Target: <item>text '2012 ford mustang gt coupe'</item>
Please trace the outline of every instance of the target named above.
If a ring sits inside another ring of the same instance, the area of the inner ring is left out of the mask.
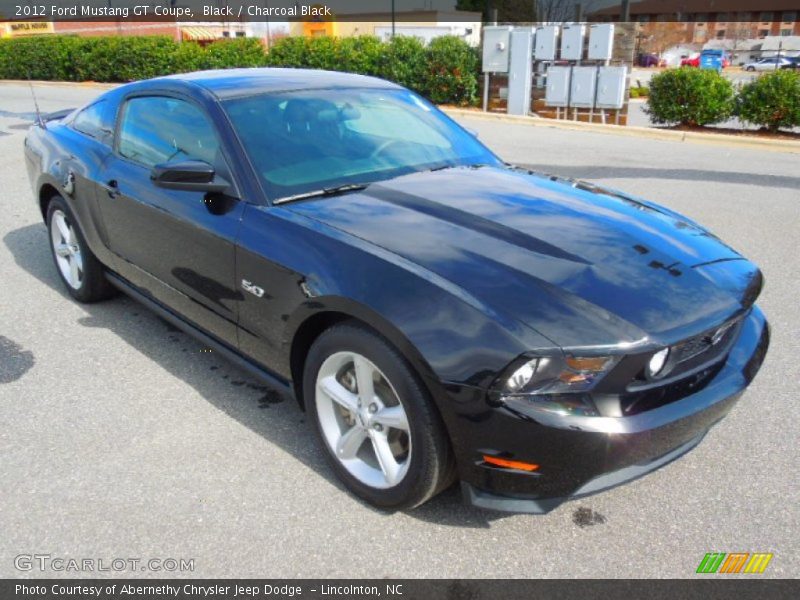
[[[415,507],[459,479],[467,501],[483,508],[544,513],[567,499],[599,491],[650,472],[692,448],[727,413],[760,368],[768,345],[768,326],[755,301],[762,287],[762,273],[750,262],[693,221],[654,204],[584,182],[555,178],[506,165],[470,134],[421,97],[390,82],[349,74],[302,70],[254,69],[204,72],[131,83],[108,92],[81,109],[48,116],[30,129],[24,145],[30,178],[48,230],[55,266],[69,293],[82,303],[100,300],[121,289],[244,368],[294,396],[308,413],[334,471],[354,493],[376,506],[391,509]]]

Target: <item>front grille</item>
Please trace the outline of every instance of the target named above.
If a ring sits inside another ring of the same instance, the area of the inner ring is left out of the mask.
[[[675,355],[674,359],[677,365],[683,367],[686,362],[698,357],[703,361],[709,360],[715,355],[719,354],[727,348],[728,343],[735,332],[738,321],[730,321],[719,327],[713,328],[697,336],[673,346],[672,351]]]
[[[671,367],[667,375],[661,379],[647,379],[644,366],[650,355],[642,357],[642,364],[637,374],[627,385],[625,391],[620,397],[620,406],[625,416],[630,416],[680,400],[703,389],[719,372],[738,335],[743,319],[736,318],[675,344],[671,347],[669,363]]]
[[[621,408],[624,416],[631,416],[666,405],[698,392],[708,385],[724,366],[724,362],[721,361],[696,373],[673,383],[643,391],[630,394],[625,394],[620,397]]]

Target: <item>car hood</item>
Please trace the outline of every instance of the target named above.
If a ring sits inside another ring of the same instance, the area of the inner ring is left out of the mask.
[[[418,173],[375,184],[360,192],[293,204],[288,208],[395,253],[451,281],[496,310],[532,328],[563,347],[668,343],[719,323],[753,302],[762,281],[758,269],[699,225],[667,209],[597,186],[505,167],[462,167],[433,172]]]

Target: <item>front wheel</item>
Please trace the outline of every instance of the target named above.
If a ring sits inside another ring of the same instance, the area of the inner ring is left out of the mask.
[[[114,295],[114,289],[105,278],[104,268],[88,247],[73,215],[63,198],[55,196],[48,205],[46,224],[48,229],[51,250],[58,273],[71,296],[77,300],[86,303],[99,301]]]
[[[326,455],[334,470],[351,491],[375,506],[386,509],[406,509],[420,505],[451,483],[454,472],[452,454],[441,419],[418,378],[406,360],[380,336],[358,324],[343,323],[325,331],[314,343],[307,358],[303,384],[305,405],[314,423]]]

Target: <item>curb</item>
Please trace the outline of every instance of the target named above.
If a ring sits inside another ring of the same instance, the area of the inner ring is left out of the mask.
[[[787,153],[800,153],[800,141],[763,139],[754,136],[678,131],[643,127],[555,120],[531,116],[521,116],[446,107],[440,107],[444,112],[452,117],[469,117],[486,119],[532,126],[557,128],[561,129],[617,135],[676,142],[685,142]]]
[[[0,79],[0,85],[6,84],[11,85],[34,85],[40,87],[46,86],[59,87],[74,87],[93,88],[106,90],[115,88],[123,84],[113,83],[103,83],[90,81],[82,82],[54,81],[32,80],[16,80]]]

